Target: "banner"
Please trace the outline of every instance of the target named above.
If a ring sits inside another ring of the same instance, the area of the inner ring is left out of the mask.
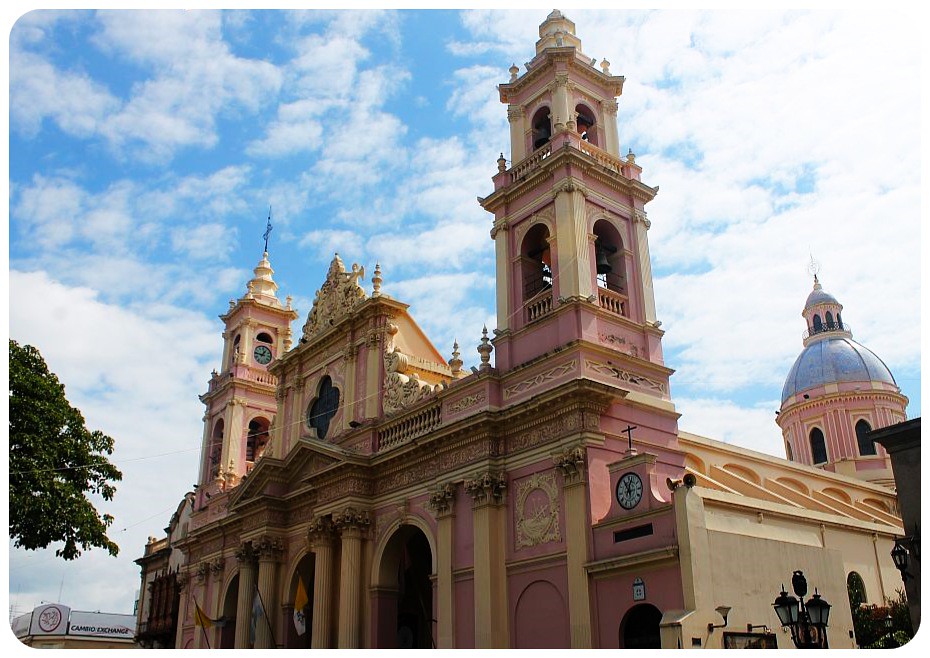
[[[195,599],[195,626],[199,626],[205,629],[210,628],[214,625],[214,621],[206,615]]]
[[[298,634],[302,636],[306,633],[306,615],[304,611],[309,602],[308,596],[302,580],[298,574],[297,590],[295,597],[293,614],[295,627]]]
[[[264,614],[258,589],[257,587],[253,598],[252,611],[250,625],[250,642],[254,647],[256,636],[256,631],[259,622]]]

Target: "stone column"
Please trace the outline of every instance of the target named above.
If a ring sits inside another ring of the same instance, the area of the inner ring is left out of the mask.
[[[491,232],[491,236],[495,243],[496,267],[496,292],[497,328],[502,331],[509,328],[511,320],[510,316],[513,311],[510,300],[510,274],[512,266],[509,246],[510,232],[506,222],[494,227]]]
[[[319,517],[311,522],[308,538],[311,549],[315,555],[313,595],[312,603],[313,609],[311,637],[311,649],[325,649],[334,648],[331,638],[333,579],[333,526],[329,517]]]
[[[524,108],[516,105],[511,104],[508,108],[508,118],[510,126],[511,150],[511,162],[514,163],[520,162],[526,155],[524,114],[525,116]]]
[[[279,608],[276,592],[276,586],[277,566],[284,548],[280,538],[267,536],[260,539],[257,546],[258,560],[258,589],[264,612],[263,616],[257,620],[254,649],[270,649],[276,647],[275,630],[277,626],[277,612]]]
[[[383,347],[381,343],[381,334],[376,328],[368,333],[366,363],[365,418],[374,418],[378,416],[379,391],[381,376],[381,366],[383,355]]]
[[[209,468],[209,457],[212,441],[212,434],[211,419],[208,412],[203,417],[204,428],[202,442],[201,465],[200,477],[198,481],[201,485],[208,482],[210,478]]]
[[[594,294],[591,258],[591,245],[585,212],[585,189],[579,182],[571,179],[564,179],[553,190],[556,215],[556,237],[559,246],[557,275],[560,283],[559,296],[566,299],[578,298],[587,299]]]
[[[356,409],[356,379],[358,347],[350,341],[345,350],[345,374],[344,387],[345,385],[344,398],[343,429],[347,430],[351,429],[350,423],[354,420]]]
[[[246,649],[251,648],[250,635],[250,628],[252,605],[255,590],[256,580],[255,556],[250,542],[242,545],[236,553],[236,557],[239,562],[239,584],[237,604],[236,623],[234,647],[238,649]]]
[[[340,534],[342,544],[340,574],[339,620],[338,629],[338,648],[361,648],[361,595],[362,543],[367,534],[370,523],[368,512],[350,506],[333,515],[333,521]]]
[[[646,323],[654,323],[656,319],[656,312],[650,256],[648,244],[647,233],[650,223],[643,211],[635,211],[634,222],[638,251],[642,289],[642,296],[644,308],[644,319]]]
[[[601,102],[603,120],[603,124],[605,131],[605,139],[604,150],[619,159],[620,158],[617,120],[618,104],[615,99],[606,99]]]
[[[585,474],[586,457],[584,447],[579,445],[552,456],[552,458],[563,479],[564,514],[566,522],[566,567],[568,582],[569,615],[571,638],[571,649],[592,649],[590,600],[588,575],[584,567],[589,555],[588,539],[589,527],[587,519],[587,486]]]
[[[196,567],[194,574],[197,584],[193,588],[193,606],[202,602],[201,609],[205,606],[209,609],[207,602],[207,598],[209,593],[208,578],[210,570],[208,562],[200,562]],[[207,644],[205,637],[205,633],[195,625],[193,641],[193,646],[195,649],[206,648]],[[193,610],[195,615],[196,608]]]
[[[243,420],[245,407],[248,402],[243,398],[235,397],[227,403],[224,418],[224,445],[221,453],[220,470],[231,476],[240,476],[244,467],[244,458],[242,458],[242,441],[243,435],[246,430]],[[232,463],[233,469],[229,468]]]
[[[437,594],[437,649],[454,649],[454,590],[453,586],[454,518],[454,509],[455,487],[452,483],[445,483],[430,494],[429,505],[435,511],[437,519],[437,554],[436,558],[437,568],[436,580]]]
[[[504,546],[506,541],[504,495],[507,482],[503,473],[487,471],[465,480],[464,487],[473,499],[474,601],[475,649],[509,648],[509,635],[507,590]]]
[[[289,446],[293,446],[297,445],[299,438],[305,427],[306,419],[306,411],[303,406],[308,396],[305,391],[306,381],[302,384],[292,380],[289,384],[290,394],[290,402],[291,412],[289,434]]]
[[[567,74],[563,73],[557,73],[555,79],[552,89],[553,101],[551,111],[552,116],[553,132],[555,134],[569,127],[570,121],[573,125],[573,108],[570,107],[569,100],[569,79]]]

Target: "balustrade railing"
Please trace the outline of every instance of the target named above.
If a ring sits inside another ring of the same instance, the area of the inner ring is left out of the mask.
[[[624,162],[614,157],[605,151],[582,140],[580,143],[580,150],[587,155],[593,158],[597,163],[606,168],[622,175],[623,171]]]
[[[433,402],[428,406],[412,413],[407,414],[389,423],[378,432],[378,450],[383,451],[401,445],[415,438],[429,433],[437,428],[442,424],[441,409],[441,403]]]
[[[851,327],[845,323],[833,323],[831,324],[825,324],[818,328],[809,328],[802,334],[802,339],[806,339],[812,336],[830,332],[846,332],[851,333]]]
[[[552,311],[553,301],[551,289],[547,294],[530,300],[525,306],[525,322],[530,323],[546,315]]]
[[[547,143],[538,149],[511,168],[511,176],[513,181],[518,180],[539,167],[542,161],[551,154],[551,143]]]
[[[608,311],[621,316],[626,316],[628,298],[623,294],[604,288],[598,287],[598,299],[600,307]]]

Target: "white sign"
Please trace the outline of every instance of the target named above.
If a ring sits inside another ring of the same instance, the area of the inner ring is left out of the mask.
[[[80,612],[76,611],[71,613],[70,625],[68,634],[75,636],[88,636],[114,638],[120,638],[132,640],[135,634],[136,617],[132,615],[89,612]]]
[[[37,607],[33,610],[29,633],[34,636],[43,635],[65,635],[67,631],[70,609],[66,606],[58,604],[50,604]]]
[[[640,578],[636,578],[633,582],[633,601],[640,601],[645,600],[646,597],[644,581]]]

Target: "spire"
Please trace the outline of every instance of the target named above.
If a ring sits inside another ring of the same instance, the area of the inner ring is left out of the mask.
[[[265,303],[280,307],[281,305],[276,296],[277,285],[272,278],[273,273],[268,256],[268,252],[265,251],[260,261],[254,270],[254,276],[248,283],[249,296]]]
[[[548,48],[574,47],[580,54],[582,49],[580,39],[575,36],[575,24],[556,8],[549,14],[544,22],[539,26],[539,34],[540,38],[536,43],[536,53],[539,54]]]

